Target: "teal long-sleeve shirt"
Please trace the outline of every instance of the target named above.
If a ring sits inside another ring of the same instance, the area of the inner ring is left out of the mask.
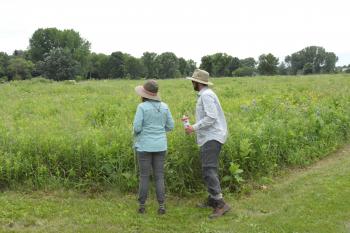
[[[137,151],[153,152],[166,151],[167,149],[167,143],[166,132],[171,131],[174,127],[174,122],[170,110],[166,104],[162,102],[149,100],[139,104],[136,111],[133,124],[133,128],[135,139],[134,146]]]

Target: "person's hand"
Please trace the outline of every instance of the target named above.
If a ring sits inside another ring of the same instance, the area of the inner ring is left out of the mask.
[[[194,132],[194,130],[192,126],[190,125],[186,127],[185,130],[186,134],[190,134]]]

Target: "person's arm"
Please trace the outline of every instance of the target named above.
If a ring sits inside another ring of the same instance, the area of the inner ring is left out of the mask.
[[[174,122],[172,116],[172,115],[169,108],[168,107],[167,114],[167,118],[165,128],[166,132],[173,130],[174,126]]]
[[[137,108],[134,119],[133,126],[134,133],[135,135],[139,134],[142,130],[143,120],[143,111],[140,105]]]
[[[218,115],[217,109],[215,104],[215,100],[212,96],[208,95],[201,95],[203,107],[204,107],[205,117],[203,118],[192,126],[194,131],[213,125],[217,119]]]

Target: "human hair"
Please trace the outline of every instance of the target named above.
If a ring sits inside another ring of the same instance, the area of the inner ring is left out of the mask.
[[[142,102],[145,102],[150,100],[150,99],[143,97],[142,98]]]

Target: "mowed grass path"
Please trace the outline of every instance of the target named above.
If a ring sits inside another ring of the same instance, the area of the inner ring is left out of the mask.
[[[145,216],[136,213],[136,198],[134,194],[127,195],[117,194],[110,192],[94,195],[86,195],[68,191],[59,191],[49,192],[39,191],[27,193],[11,191],[0,193],[0,232],[153,232],[247,232],[251,233],[258,232],[295,232],[335,233],[350,232],[350,144],[307,169],[294,170],[273,180],[266,189],[253,191],[251,195],[238,198],[226,194],[226,199],[234,209],[221,219],[209,220],[207,217],[211,210],[198,209],[194,207],[201,197],[190,197],[182,198],[168,197],[168,213],[164,216],[157,216],[156,211],[157,205],[152,194]]]

